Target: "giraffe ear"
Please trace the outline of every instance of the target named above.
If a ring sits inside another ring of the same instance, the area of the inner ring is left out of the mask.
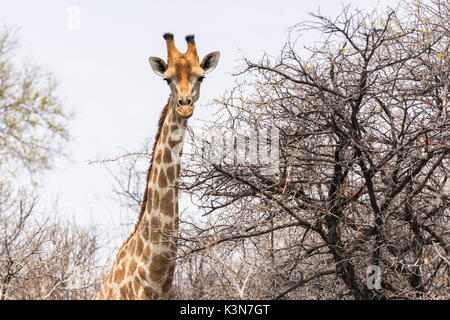
[[[168,67],[166,63],[163,59],[156,57],[150,57],[149,60],[151,66],[154,72],[158,75],[164,77],[164,73],[167,69],[167,67]]]
[[[210,72],[214,70],[216,67],[218,63],[220,55],[220,53],[219,51],[215,51],[215,52],[210,53],[204,57],[200,64],[200,66],[204,71],[205,74]]]

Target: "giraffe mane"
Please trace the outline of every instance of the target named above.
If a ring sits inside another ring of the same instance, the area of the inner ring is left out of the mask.
[[[130,234],[125,242],[124,242],[119,250],[125,245],[126,245],[138,229],[140,225],[143,216],[146,209],[147,200],[148,196],[148,185],[152,168],[154,156],[155,152],[154,152],[162,130],[163,125],[169,109],[171,99],[169,97],[168,101],[161,113],[158,123],[158,128],[152,148],[151,158],[149,168],[147,172],[146,184],[142,204],[141,202],[141,207],[137,222],[136,222],[134,231]]]

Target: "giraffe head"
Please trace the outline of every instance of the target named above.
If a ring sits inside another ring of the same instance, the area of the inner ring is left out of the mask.
[[[217,65],[221,53],[217,51],[207,54],[200,63],[194,39],[194,35],[190,35],[186,36],[187,46],[187,51],[183,54],[179,52],[174,43],[173,33],[165,33],[163,36],[166,42],[168,55],[167,64],[162,58],[152,57],[149,58],[150,65],[156,74],[164,78],[171,90],[171,99],[176,102],[175,107],[177,114],[184,118],[188,118],[192,115],[194,108],[194,103],[198,100],[200,92],[200,88],[202,81],[205,77],[204,75],[212,71]]]

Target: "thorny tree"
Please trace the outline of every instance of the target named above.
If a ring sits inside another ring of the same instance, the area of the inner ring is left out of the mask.
[[[42,208],[37,207],[37,197],[24,190],[14,193],[0,188],[0,300],[21,299],[90,299],[95,291],[101,270],[98,266],[99,250],[98,236],[93,228],[85,228],[73,223],[65,222],[50,215],[39,213]]]
[[[239,163],[231,152],[223,153],[222,161],[211,161],[202,148],[191,148],[195,154],[192,158],[185,152],[182,188],[205,215],[182,213],[179,258],[175,283],[175,297],[200,299],[219,298],[281,298],[428,299],[449,297],[449,217],[450,185],[449,180],[450,122],[447,107],[449,92],[449,9],[446,1],[436,0],[426,4],[421,2],[405,3],[381,15],[344,8],[336,20],[312,13],[313,21],[303,22],[292,28],[289,39],[278,58],[264,56],[257,62],[246,59],[238,77],[239,84],[215,103],[222,110],[213,123],[203,125],[206,132],[232,132],[244,135],[251,131],[276,128],[279,133],[279,170],[269,176],[255,162]],[[119,193],[131,199],[139,199],[131,182],[135,177],[133,161],[119,187]],[[313,47],[299,48],[300,36],[305,33],[316,35],[318,40]],[[375,274],[367,273],[370,266],[380,268]],[[139,201],[131,200],[128,204],[137,205]],[[380,287],[375,279],[380,276]]]

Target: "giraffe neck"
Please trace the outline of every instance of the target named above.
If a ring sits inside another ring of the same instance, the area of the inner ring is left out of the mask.
[[[178,180],[180,169],[180,157],[187,120],[179,117],[175,110],[172,99],[169,99],[167,112],[159,133],[154,149],[152,163],[148,177],[144,207],[135,230],[119,251],[111,272],[104,286],[97,295],[95,299],[168,299],[170,292],[175,266],[175,258],[177,253],[178,217]]]
[[[152,255],[148,276],[151,284],[159,298],[167,298],[170,292],[175,266],[175,259],[177,252],[177,242],[179,218],[178,213],[178,181],[180,170],[183,141],[187,120],[180,117],[175,110],[175,106],[171,104],[172,98],[169,102],[169,109],[163,124],[158,141],[154,149],[153,162],[147,186],[147,201],[143,219],[143,227],[150,227],[149,234],[143,229],[144,236],[150,244],[150,251]]]

